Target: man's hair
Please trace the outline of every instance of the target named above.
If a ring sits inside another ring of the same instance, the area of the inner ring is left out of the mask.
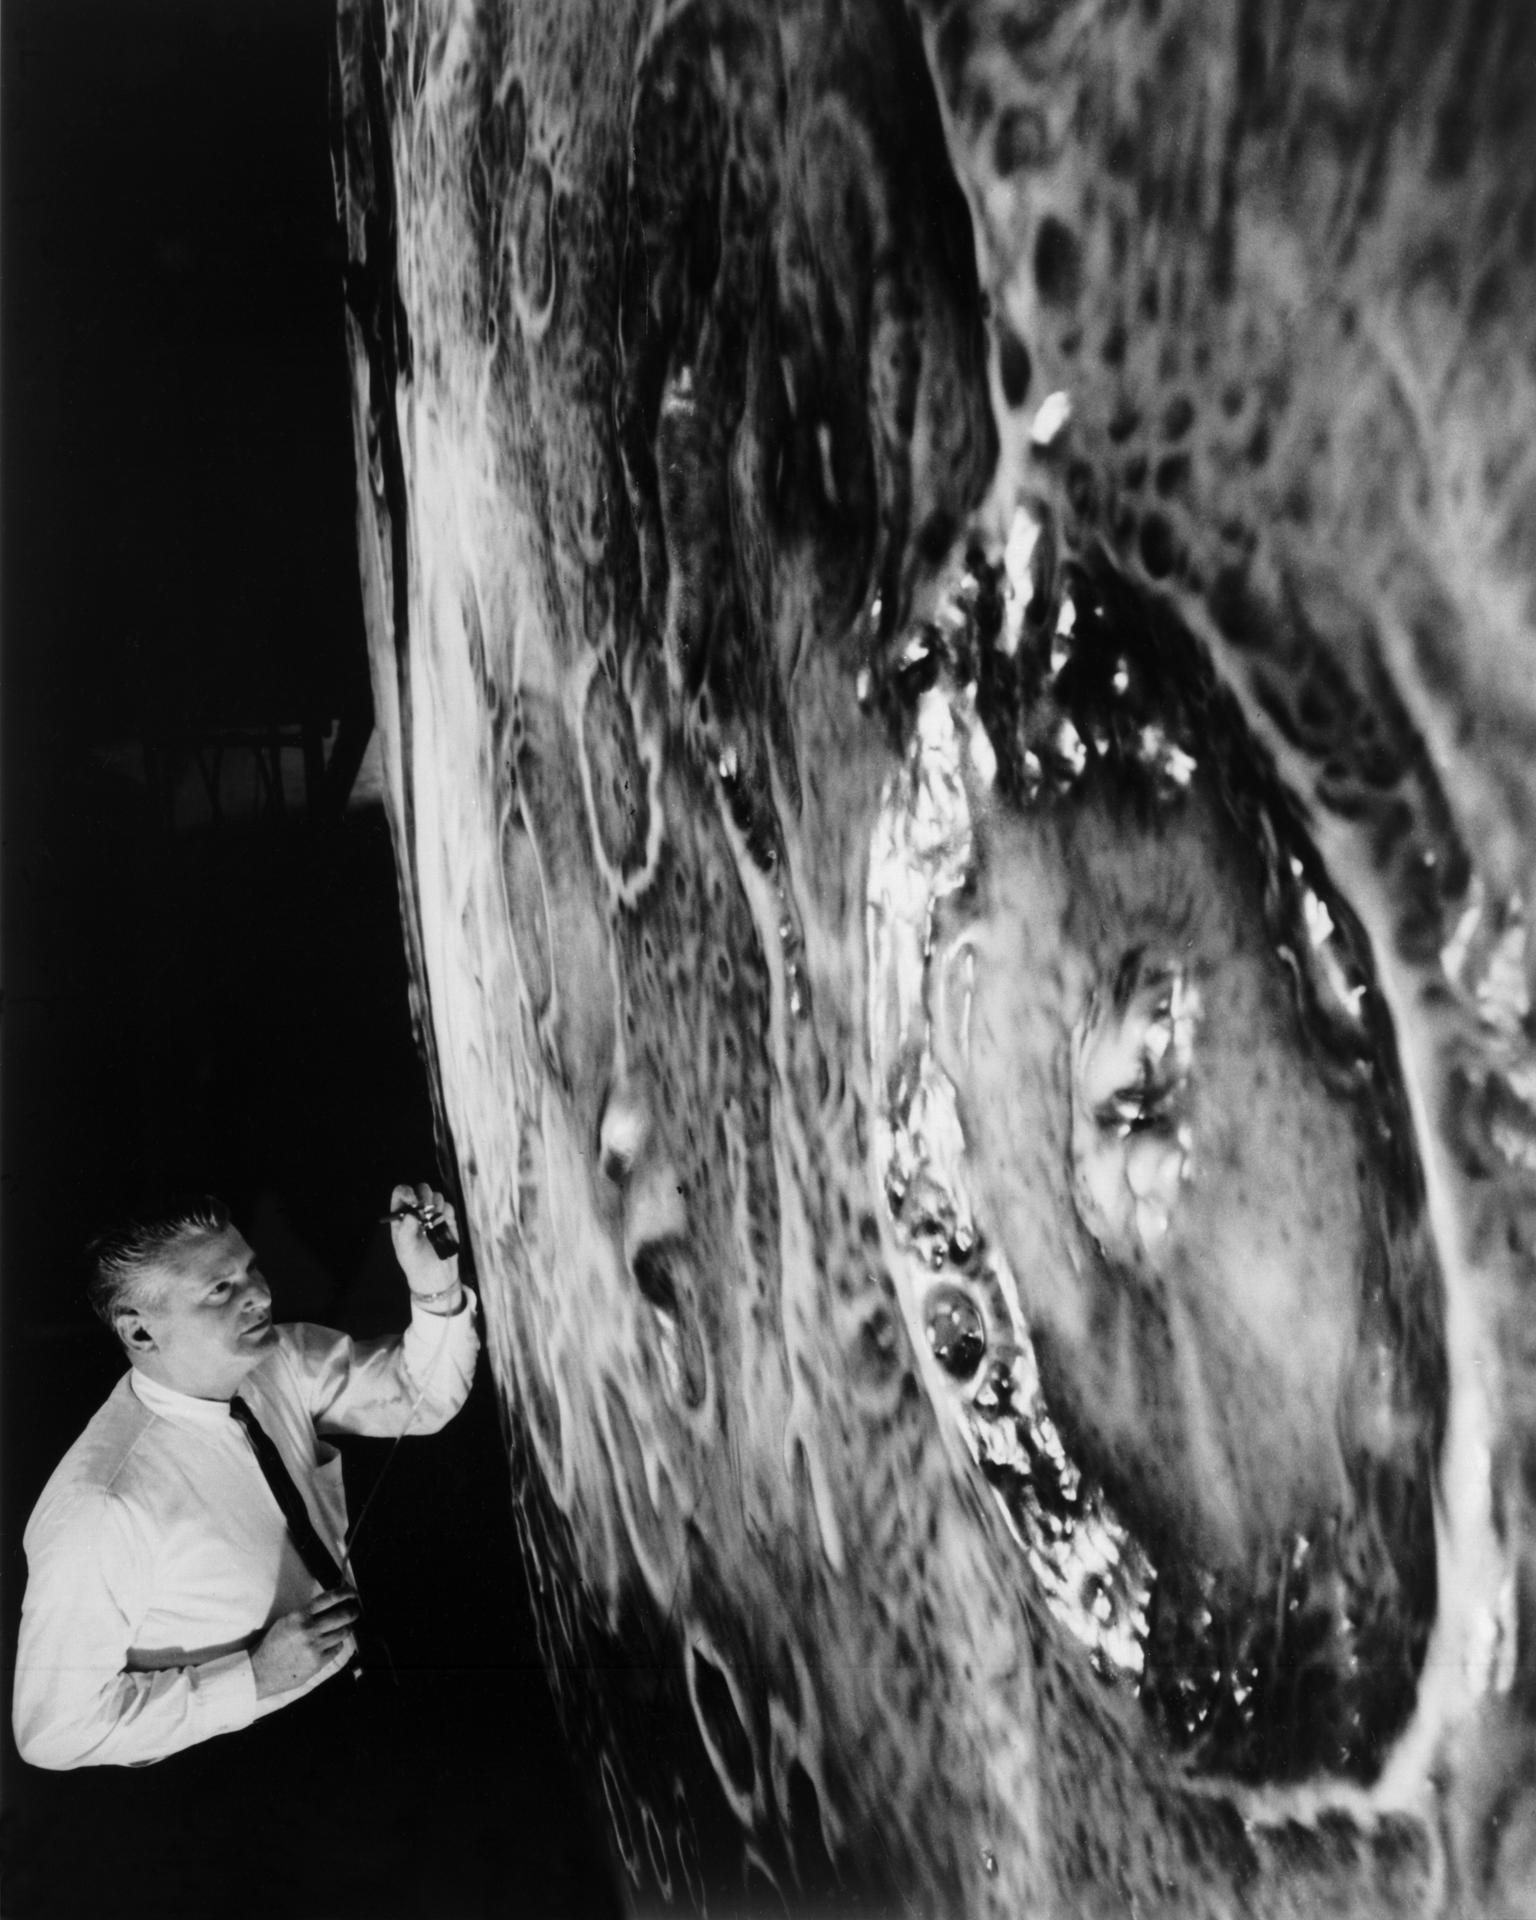
[[[215,1196],[200,1196],[168,1210],[129,1221],[93,1239],[86,1249],[91,1268],[87,1291],[92,1307],[108,1328],[116,1332],[116,1315],[124,1308],[148,1304],[151,1296],[146,1284],[175,1254],[183,1241],[225,1232],[231,1224],[227,1208]]]

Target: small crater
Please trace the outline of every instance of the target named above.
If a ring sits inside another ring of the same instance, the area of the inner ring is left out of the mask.
[[[600,1758],[599,1771],[603,1794],[616,1844],[626,1871],[637,1886],[640,1878],[640,1862],[627,1791],[620,1783],[617,1772],[608,1753],[604,1752]]]
[[[582,750],[588,774],[591,814],[600,849],[612,872],[623,882],[631,881],[645,866],[651,823],[648,771],[639,751],[629,702],[605,672],[592,673],[582,714]]]
[[[674,1262],[681,1254],[652,1245],[637,1249],[630,1263],[638,1291],[655,1312],[654,1325],[663,1371],[673,1396],[689,1411],[696,1411],[704,1404],[707,1393],[707,1360],[693,1297],[685,1294],[678,1280]],[[686,1201],[686,1186],[680,1182],[679,1191]]]
[[[552,987],[553,969],[543,879],[537,852],[518,806],[512,804],[502,824],[500,847],[506,901],[511,925],[513,947],[531,1011],[539,1014],[548,1004]]]
[[[1140,531],[1140,554],[1142,563],[1148,575],[1154,579],[1164,579],[1173,571],[1177,556],[1173,532],[1169,522],[1161,513],[1154,511],[1145,514]]]
[[[641,1823],[652,1873],[664,1900],[670,1903],[673,1894],[672,1877],[668,1860],[665,1836],[648,1802],[642,1799],[640,1803]]]
[[[850,1357],[850,1370],[855,1378],[870,1389],[882,1389],[888,1385],[900,1362],[900,1343],[895,1320],[889,1308],[882,1302],[877,1304],[859,1324]]]
[[[999,347],[999,374],[1004,399],[1010,410],[1022,407],[1027,399],[1032,376],[1032,365],[1027,346],[1011,328],[1004,327],[1000,330]]]
[[[484,636],[476,595],[470,590],[460,596],[467,654],[471,672],[477,686],[484,691],[487,685],[487,666]]]
[[[1082,286],[1082,269],[1081,246],[1074,232],[1055,215],[1045,215],[1037,232],[1034,254],[1034,276],[1041,299],[1046,305],[1062,307],[1074,305],[1080,295]]]
[[[679,1305],[677,1287],[669,1265],[653,1248],[642,1248],[634,1256],[633,1267],[636,1283],[644,1298],[660,1311],[675,1315]]]
[[[1245,448],[1245,457],[1251,467],[1260,468],[1266,464],[1271,450],[1271,434],[1268,421],[1261,419],[1256,424]]]
[[[640,1569],[653,1592],[670,1588],[676,1577],[674,1543],[678,1541],[678,1513],[671,1480],[664,1467],[657,1472],[654,1492],[647,1472],[646,1452],[622,1391],[610,1377],[602,1385],[606,1420],[603,1436],[623,1522]]]
[[[1005,178],[1024,169],[1041,165],[1048,158],[1048,132],[1044,116],[1034,107],[1024,104],[1014,104],[1005,110],[998,121],[993,140],[993,163],[998,175]]]
[[[1253,647],[1263,642],[1263,612],[1248,582],[1248,564],[1243,560],[1218,568],[1206,599],[1219,634],[1236,647]]]
[[[520,174],[526,154],[527,119],[525,96],[520,80],[514,77],[510,83],[504,107],[506,155],[509,172],[514,179]]]
[[[987,1346],[984,1326],[979,1309],[967,1293],[955,1286],[941,1285],[931,1290],[926,1307],[925,1326],[930,1348],[941,1367],[955,1379],[964,1382],[973,1379],[985,1357]]]
[[[723,1783],[738,1801],[751,1801],[756,1787],[756,1767],[751,1739],[743,1722],[734,1692],[723,1670],[690,1639],[687,1657],[687,1682],[694,1710],[706,1747]]]
[[[520,183],[514,209],[513,258],[525,324],[540,328],[547,321],[553,302],[555,283],[554,189],[551,172],[543,158],[536,158],[525,172]]]
[[[1164,411],[1162,422],[1163,437],[1170,442],[1177,442],[1188,433],[1195,419],[1195,408],[1188,396],[1180,394],[1171,399]]]
[[[1192,465],[1189,454],[1183,451],[1166,456],[1159,461],[1154,471],[1153,482],[1156,492],[1165,499],[1172,499],[1187,493],[1190,484]]]
[[[788,1821],[794,1838],[795,1854],[802,1894],[822,1896],[814,1910],[818,1912],[833,1910],[840,1884],[827,1844],[827,1831],[816,1786],[802,1762],[797,1758],[791,1765],[787,1779]]]

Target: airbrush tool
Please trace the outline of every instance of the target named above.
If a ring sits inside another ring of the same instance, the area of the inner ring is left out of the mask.
[[[418,1202],[401,1202],[388,1214],[381,1217],[381,1222],[392,1223],[405,1217],[414,1217],[419,1220],[434,1251],[440,1260],[448,1260],[459,1251],[459,1243],[445,1214],[435,1208],[423,1208]]]

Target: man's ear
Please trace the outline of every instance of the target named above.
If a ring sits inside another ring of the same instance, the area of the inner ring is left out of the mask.
[[[120,1340],[130,1355],[146,1353],[155,1350],[156,1344],[154,1337],[138,1308],[120,1308],[114,1316],[114,1326]]]

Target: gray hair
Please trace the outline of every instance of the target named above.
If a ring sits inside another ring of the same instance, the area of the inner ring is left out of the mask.
[[[132,1220],[95,1238],[86,1249],[92,1272],[86,1290],[93,1309],[108,1327],[116,1332],[116,1316],[122,1309],[148,1304],[150,1293],[146,1282],[175,1255],[183,1241],[224,1233],[232,1222],[223,1202],[212,1195],[198,1197],[166,1212]]]

